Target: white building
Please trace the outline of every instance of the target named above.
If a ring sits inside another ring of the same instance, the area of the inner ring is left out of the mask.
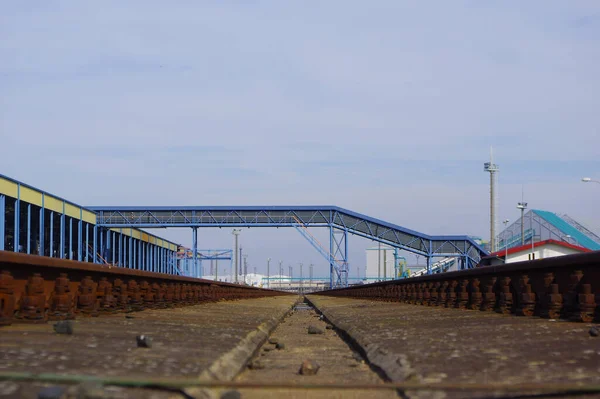
[[[395,265],[394,248],[384,245],[382,245],[366,249],[366,272],[364,277],[366,278],[367,282],[372,282],[385,279],[388,280],[395,278]]]
[[[481,266],[494,266],[517,262],[561,256],[587,252],[591,251],[590,249],[580,246],[561,241],[549,239],[543,241],[537,242],[532,245],[528,244],[493,253],[482,259]]]

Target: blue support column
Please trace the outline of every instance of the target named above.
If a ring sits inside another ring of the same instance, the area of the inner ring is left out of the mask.
[[[92,241],[93,241],[92,257],[93,257],[92,263],[93,262],[95,265],[97,262],[97,227],[95,224],[92,231],[93,237]]]
[[[86,223],[85,230],[85,237],[86,235],[85,242],[85,262],[88,262],[89,260],[89,225],[90,224]]]
[[[69,217],[69,256],[68,258],[73,261],[73,218],[71,217]]]
[[[426,256],[427,264],[427,273],[428,275],[432,274],[431,268],[431,264],[432,256],[431,257],[432,251],[432,245],[431,241],[429,241],[429,245],[427,257]]]
[[[119,246],[118,261],[118,266],[123,266],[123,235],[124,234],[120,233],[118,235]]]
[[[398,249],[396,246],[394,249],[394,279],[398,279],[400,274],[399,271],[398,253]]]
[[[63,212],[60,217],[60,249],[59,254],[61,259],[65,258],[64,248],[66,231],[65,232],[66,224],[65,217],[66,219],[66,217]]]
[[[196,273],[198,265],[197,262],[198,262],[197,253],[198,246],[197,237],[197,227],[193,227],[192,229],[193,235],[192,239],[193,243],[192,242],[193,248],[192,250],[193,254],[193,263],[192,267],[193,271],[192,273]],[[193,276],[196,277],[196,275]]]
[[[128,267],[130,268],[134,268],[133,261],[134,250],[133,243],[134,240],[131,232],[130,231],[131,234],[128,241],[129,241],[128,250]]]
[[[5,206],[6,198],[4,195],[0,195],[0,250],[5,250],[5,224],[6,226],[5,219]]]
[[[132,268],[137,269],[137,246],[138,244],[136,239],[133,239],[132,244],[131,253],[132,251]]]
[[[112,254],[111,263],[113,264],[117,263],[115,262],[116,256],[116,233],[114,232],[112,232],[111,242],[112,248]]]
[[[46,195],[42,194],[42,205],[39,212],[39,251],[38,255],[44,256],[45,254],[45,196]]]
[[[54,213],[52,210],[50,213],[50,228],[49,247],[49,256],[54,258]]]
[[[334,253],[334,230],[333,225],[329,225],[330,235],[330,249],[329,253],[330,273],[330,287],[328,288],[334,288],[335,284],[336,277],[335,276],[336,272],[335,271],[335,261],[333,253]]]
[[[122,259],[122,265],[123,267],[127,267],[128,264],[127,259],[128,261],[127,253],[128,249],[127,240],[123,234],[121,235],[122,243],[122,249],[123,253],[121,257]]]
[[[13,247],[15,252],[19,252],[20,238],[20,183],[17,186],[17,198],[15,202],[14,210],[15,214],[14,215],[14,228]]]
[[[80,218],[78,222],[78,250],[77,259],[78,261],[82,261],[82,254],[83,234],[83,222],[81,218]],[[80,213],[82,212],[80,209]]]
[[[26,252],[27,254],[31,254],[31,204],[27,204],[27,227],[26,238],[27,236]]]

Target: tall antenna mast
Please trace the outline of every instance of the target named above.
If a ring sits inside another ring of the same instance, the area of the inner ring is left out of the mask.
[[[493,149],[494,148],[490,147],[490,162],[484,163],[484,171],[490,173],[490,246],[491,252],[495,252],[496,248],[496,217],[495,213],[496,203],[496,174],[499,170],[499,166],[493,163]]]

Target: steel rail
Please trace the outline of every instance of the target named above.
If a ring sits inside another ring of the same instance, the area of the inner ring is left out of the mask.
[[[3,251],[0,251],[0,325],[8,325],[15,321],[43,323],[49,320],[74,319],[76,315],[95,316],[124,311],[135,311],[147,308],[160,308],[189,305],[224,299],[244,299],[288,294],[277,291],[228,283],[130,269],[108,265],[103,265]]]
[[[429,306],[440,306],[466,309],[495,311],[499,313],[526,316],[538,316],[555,319],[561,318],[573,321],[591,322],[596,318],[600,318],[600,308],[596,298],[600,298],[600,251],[549,258],[490,267],[481,267],[472,269],[369,284],[320,292],[314,295],[333,296],[403,302]]]

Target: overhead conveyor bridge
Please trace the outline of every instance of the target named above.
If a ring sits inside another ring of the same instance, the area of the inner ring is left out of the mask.
[[[97,213],[97,225],[114,228],[121,227],[153,228],[182,227],[193,228],[194,246],[197,241],[197,228],[208,227],[298,227],[299,222],[303,228],[314,227],[325,227],[330,229],[330,248],[331,286],[346,286],[348,277],[347,260],[348,245],[347,238],[348,233],[376,241],[426,257],[429,270],[434,257],[456,257],[462,262],[461,268],[473,268],[487,252],[476,243],[471,237],[463,235],[433,236],[421,233],[390,223],[335,206],[205,206],[163,207],[118,206],[108,207],[94,206],[87,208]]]

